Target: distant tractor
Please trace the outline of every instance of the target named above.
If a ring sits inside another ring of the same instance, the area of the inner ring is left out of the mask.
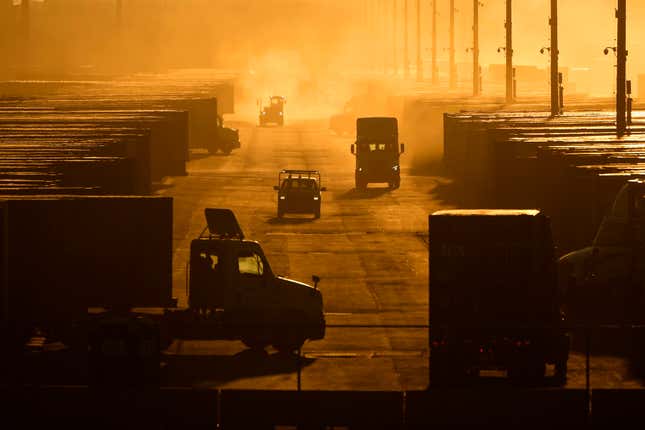
[[[279,126],[284,126],[284,106],[286,103],[286,98],[282,96],[271,96],[269,105],[262,107],[260,112],[259,119],[259,125],[264,126],[268,124],[275,124]]]
[[[355,179],[356,190],[365,190],[369,183],[388,183],[389,187],[393,189],[400,187],[400,156],[404,151],[404,144],[398,144],[398,122],[396,118],[386,117],[373,117],[369,118],[358,118],[356,122],[357,135],[355,144],[351,144],[351,152],[356,156]]]
[[[278,193],[278,204],[277,214],[278,218],[282,218],[285,213],[313,213],[315,218],[319,218],[321,213],[321,192],[327,189],[321,186],[320,172],[313,170],[283,170],[279,173],[278,184],[274,188]]]

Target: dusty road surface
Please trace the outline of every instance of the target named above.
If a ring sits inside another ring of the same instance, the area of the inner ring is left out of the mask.
[[[295,389],[298,383],[298,366],[302,369],[300,380],[302,389],[377,390],[425,389],[428,383],[428,339],[426,330],[428,303],[427,218],[432,211],[447,208],[436,189],[448,179],[436,176],[415,176],[411,174],[409,157],[402,156],[402,177],[400,189],[390,190],[384,185],[372,184],[366,192],[354,191],[354,159],[350,152],[351,137],[338,137],[328,131],[326,121],[289,122],[285,127],[260,128],[248,123],[238,123],[242,147],[229,156],[212,156],[195,152],[188,166],[189,176],[169,179],[157,193],[174,197],[175,219],[174,292],[181,306],[186,304],[185,282],[190,240],[198,236],[205,225],[204,207],[230,208],[234,211],[247,237],[260,242],[275,273],[310,284],[312,274],[320,275],[328,326],[325,340],[305,343],[301,361],[284,357],[269,349],[266,355],[254,354],[237,341],[177,341],[167,350],[164,384],[201,387]],[[328,190],[323,196],[321,219],[305,216],[288,216],[281,220],[276,217],[276,193],[272,188],[277,182],[278,170],[285,169],[318,169]],[[591,387],[637,387],[641,383],[629,375],[627,360],[609,354],[591,356]],[[569,387],[585,387],[585,354],[575,351],[570,358]]]

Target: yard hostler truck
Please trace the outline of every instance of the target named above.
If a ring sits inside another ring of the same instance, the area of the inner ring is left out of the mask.
[[[264,126],[268,124],[275,124],[279,126],[284,126],[284,104],[286,104],[286,100],[285,97],[279,96],[271,96],[269,102],[267,106],[262,107],[259,116],[259,125]]]
[[[264,253],[258,242],[245,240],[244,235],[233,213],[227,209],[206,209],[207,226],[196,240],[191,242],[190,263],[188,285],[190,310],[176,315],[168,313],[172,336],[180,338],[194,337],[198,338],[207,337],[209,332],[218,333],[220,338],[239,339],[250,348],[263,348],[272,344],[278,351],[291,352],[299,349],[307,339],[323,339],[325,330],[322,295],[317,288],[318,277],[313,275],[314,287],[274,274]]]
[[[485,370],[506,371],[509,378],[518,384],[545,382],[546,364],[553,364],[553,380],[562,384],[566,379],[569,339],[564,327],[564,315],[561,310],[557,283],[556,260],[549,219],[537,210],[451,210],[434,213],[429,218],[429,259],[430,385],[437,386],[459,384],[474,380]]]
[[[273,345],[279,352],[295,352],[307,340],[323,339],[325,332],[322,293],[316,288],[320,278],[314,276],[314,287],[274,275],[260,244],[245,239],[233,213],[227,209],[205,209],[208,227],[191,244],[188,272],[188,307],[179,307],[172,295],[173,212],[172,199],[163,197],[35,196],[0,199],[0,341],[0,355],[12,365],[0,366],[0,380],[43,384],[43,380],[26,380],[39,372],[21,371],[27,362],[52,363],[65,362],[64,373],[92,384],[154,384],[159,382],[159,372],[164,350],[177,339],[240,340],[252,349]],[[59,371],[52,370],[47,376],[56,378]],[[49,345],[63,345],[52,350]]]
[[[351,152],[356,156],[355,179],[356,190],[366,189],[369,183],[388,183],[389,187],[394,189],[400,187],[400,154],[404,152],[404,144],[398,144],[398,122],[396,118],[380,117],[372,117],[370,118],[358,118],[356,122],[357,135],[355,144],[351,144]]]

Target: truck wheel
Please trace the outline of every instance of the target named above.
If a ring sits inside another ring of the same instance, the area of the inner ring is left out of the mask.
[[[278,209],[277,213],[277,217],[280,219],[282,219],[284,215],[284,212],[282,210]]]
[[[317,219],[319,219],[321,215],[321,211],[320,208],[317,208],[314,213],[314,217]]]
[[[232,147],[230,146],[224,146],[226,147],[222,148],[222,151],[224,155],[230,155],[232,151]]]
[[[302,347],[304,343],[304,339],[285,339],[275,342],[273,346],[279,353],[287,355],[293,355],[297,354]]]

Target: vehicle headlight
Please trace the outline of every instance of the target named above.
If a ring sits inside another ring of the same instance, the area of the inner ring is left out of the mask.
[[[282,116],[283,114],[283,112],[279,112],[279,115]]]
[[[286,196],[280,196],[279,199],[282,200],[286,200]]]
[[[399,171],[399,165],[396,165],[391,168],[395,171]]]
[[[358,172],[362,172],[363,170],[360,166],[358,169]]]
[[[317,196],[313,198],[315,201],[319,200],[319,196],[318,198]]]

